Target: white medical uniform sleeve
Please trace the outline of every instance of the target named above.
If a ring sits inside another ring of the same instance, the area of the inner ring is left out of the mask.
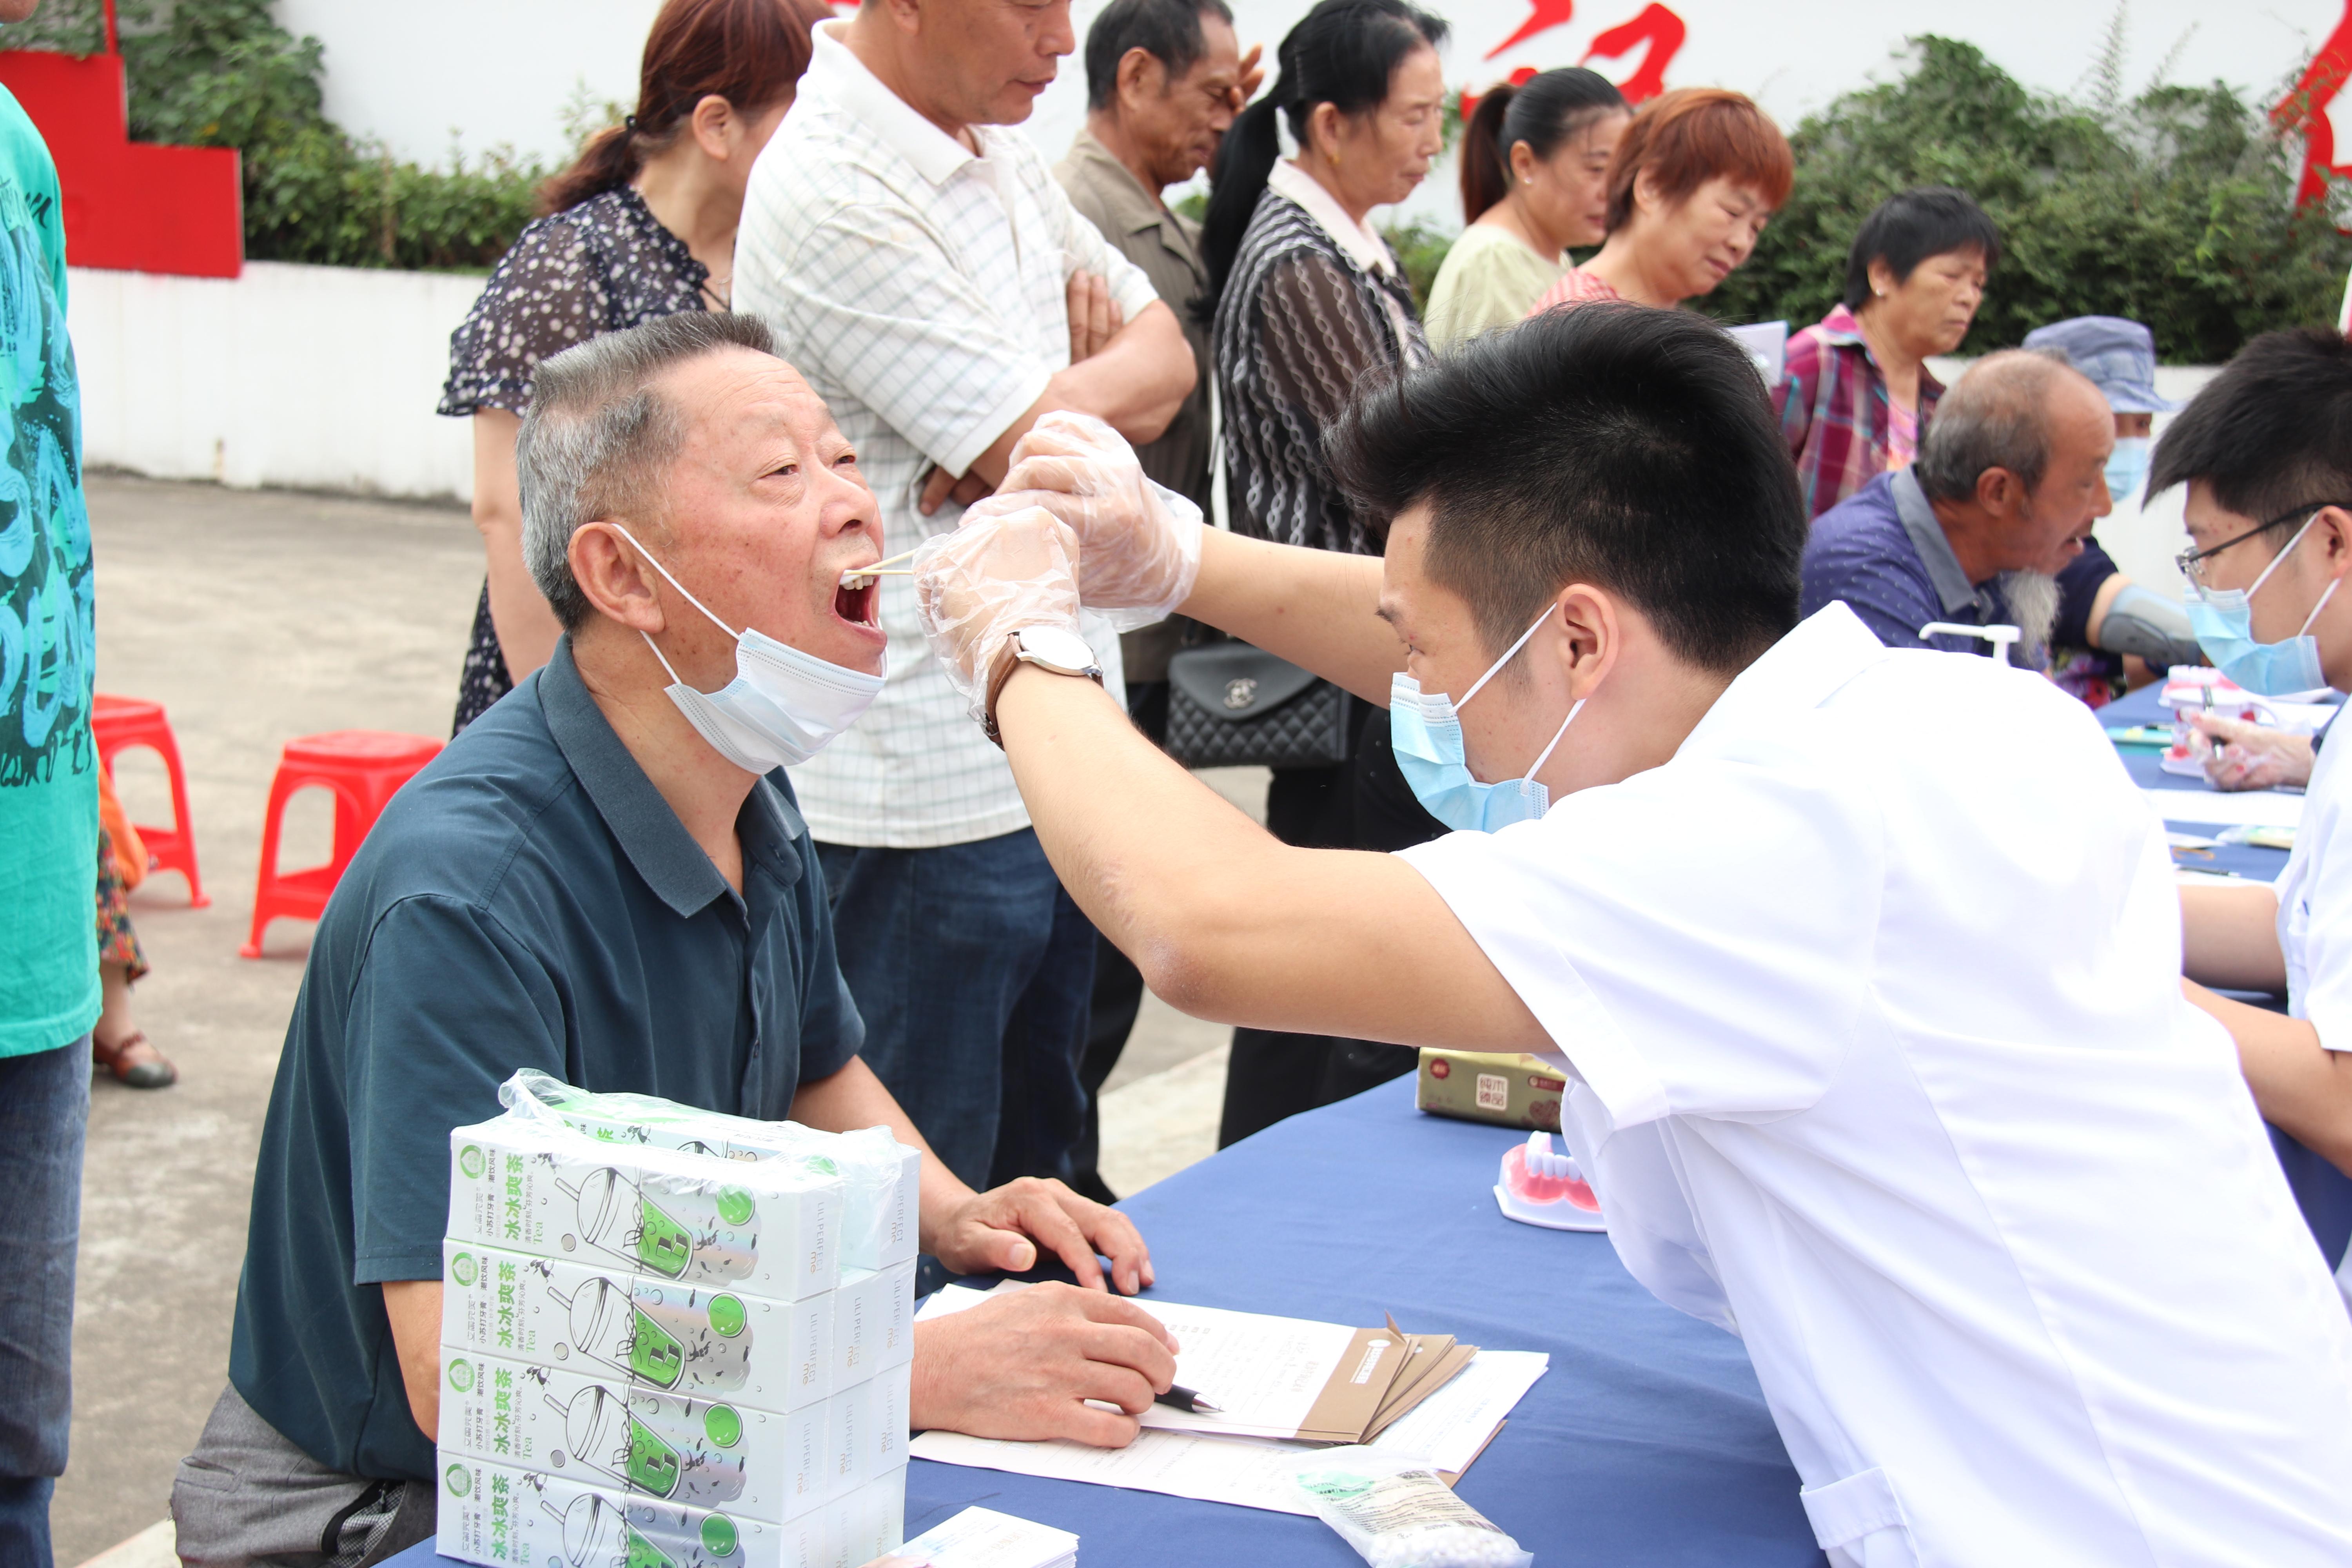
[[[2282,878],[2279,889],[2284,900],[2278,923],[2283,948],[2294,943],[2301,951],[2285,952],[2289,975],[2301,979],[2291,998],[2293,1014],[2312,1024],[2325,1049],[2352,1052],[2352,811],[2347,798],[2352,773],[2343,771],[2343,758],[2324,746],[2311,781],[2304,817],[2297,829],[2298,848],[2307,859],[2299,875]],[[2330,740],[2330,746],[2352,742],[2352,731]]]
[[[1882,866],[1877,815],[1863,789],[1824,778],[1816,784],[1737,766],[1676,766],[1563,798],[1545,818],[1492,834],[1457,833],[1401,853],[1430,882],[1543,1025],[1622,1129],[1668,1115],[1767,1119],[1808,1108],[1826,1092],[1848,1048],[1872,961]]]

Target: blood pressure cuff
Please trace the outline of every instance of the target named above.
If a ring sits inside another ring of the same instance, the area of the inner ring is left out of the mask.
[[[2101,624],[2097,643],[2103,651],[2140,657],[2159,672],[2177,665],[2201,663],[2202,654],[2190,630],[2184,607],[2138,584],[2128,584],[2119,591]]]

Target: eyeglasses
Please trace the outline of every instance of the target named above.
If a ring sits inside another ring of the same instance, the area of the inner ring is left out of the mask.
[[[2303,504],[2240,534],[2211,546],[2185,552],[2176,556],[2174,563],[2185,579],[2200,589],[2206,586],[2203,563],[2219,553],[2263,533],[2305,518],[2330,506],[2352,508],[2352,502],[2323,501]]]

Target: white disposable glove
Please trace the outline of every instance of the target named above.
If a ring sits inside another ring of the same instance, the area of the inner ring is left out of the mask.
[[[1043,508],[1029,506],[983,516],[971,508],[957,529],[930,536],[916,552],[912,563],[917,604],[929,644],[975,720],[984,721],[991,677],[1014,632],[1029,626],[1056,626],[1078,633],[1080,542],[1068,528]]]
[[[1129,444],[1105,422],[1085,414],[1055,410],[1045,415],[1015,444],[1006,478],[995,493],[966,510],[964,527],[978,520],[1041,506],[1072,529],[1079,544],[1079,587],[1083,604],[1121,632],[1160,622],[1190,595],[1199,572],[1203,524],[1198,506],[1146,478]]]

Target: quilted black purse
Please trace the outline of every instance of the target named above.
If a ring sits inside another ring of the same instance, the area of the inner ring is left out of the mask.
[[[1166,751],[1186,767],[1248,766],[1287,767],[1331,765],[1348,759],[1350,695],[1329,682],[1244,642],[1231,641],[1177,651],[1171,658]]]

